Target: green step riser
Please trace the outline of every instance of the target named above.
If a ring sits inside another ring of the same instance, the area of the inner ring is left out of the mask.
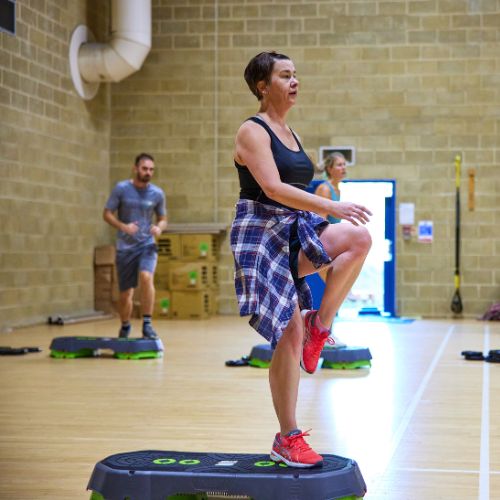
[[[68,352],[52,350],[51,353],[51,357],[59,359],[73,359],[87,357],[94,357],[94,350],[90,349],[81,349],[83,350],[72,352]],[[113,357],[120,359],[139,359],[158,358],[162,357],[162,351],[145,351],[138,353],[115,353]]]
[[[357,361],[359,362],[345,363],[334,363],[324,362],[322,368],[331,369],[343,370],[348,369],[348,370],[353,369],[357,369],[367,367],[371,367],[371,362],[369,361]]]
[[[72,359],[84,357],[93,357],[94,355],[94,350],[92,349],[83,349],[78,351],[72,352],[67,352],[63,351],[51,350],[51,356],[55,358],[65,358]]]
[[[371,367],[371,361],[357,361],[359,362],[345,363],[337,363],[323,362],[322,368],[329,369],[340,369],[338,370],[347,369],[355,369],[367,367]],[[261,368],[269,368],[270,362],[257,359],[252,359],[248,362],[250,366]]]
[[[164,500],[207,500],[208,498],[203,492],[198,494],[177,494],[169,496]],[[89,500],[106,500],[102,495],[96,492],[92,492]],[[363,500],[363,497],[349,496],[347,497],[343,497],[336,500]],[[228,499],[231,499],[231,495],[228,495]],[[249,496],[247,500],[253,500]],[[128,497],[123,500],[130,500]]]

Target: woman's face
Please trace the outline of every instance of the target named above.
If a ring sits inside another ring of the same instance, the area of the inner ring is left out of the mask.
[[[327,173],[330,179],[336,181],[340,181],[345,177],[346,173],[346,162],[344,158],[336,157],[334,160],[332,165],[327,169]]]
[[[275,61],[271,75],[270,83],[264,86],[261,92],[266,99],[266,97],[275,104],[281,104],[294,105],[298,92],[299,81],[296,77],[296,71],[293,62],[285,59],[286,60],[277,60]]]

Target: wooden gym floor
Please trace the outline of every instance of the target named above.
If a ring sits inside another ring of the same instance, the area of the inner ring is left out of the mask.
[[[1,346],[40,346],[44,352],[0,358],[0,500],[69,500],[90,498],[85,489],[95,463],[114,453],[148,449],[261,453],[269,450],[277,426],[268,389],[267,370],[249,367],[225,367],[224,362],[250,353],[252,346],[263,342],[247,324],[246,318],[218,317],[204,321],[167,321],[155,323],[166,348],[164,359],[124,361],[106,356],[74,360],[50,358],[48,348],[53,337],[75,335],[115,336],[119,324],[116,320],[61,326],[38,326],[0,335]],[[350,345],[368,346],[373,356],[371,369],[352,371],[322,370],[314,375],[302,374],[298,409],[299,423],[304,430],[313,428],[310,443],[317,451],[355,458],[369,487],[365,500],[489,500],[500,496],[500,364],[463,360],[460,351],[500,349],[500,323],[465,321],[416,321],[410,324],[371,322],[337,322],[336,334]],[[140,323],[133,324],[137,336]]]

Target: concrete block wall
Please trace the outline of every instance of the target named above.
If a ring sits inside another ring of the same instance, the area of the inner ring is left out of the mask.
[[[142,71],[113,90],[112,173],[123,175],[124,153],[129,144],[127,159],[138,146],[146,144],[161,157],[159,176],[169,196],[171,221],[216,221],[230,224],[238,191],[237,175],[232,164],[233,137],[242,121],[257,111],[257,102],[247,89],[241,73],[249,59],[259,51],[275,49],[293,58],[302,84],[298,101],[288,120],[301,137],[307,151],[314,155],[324,145],[355,145],[358,164],[349,171],[350,178],[389,178],[397,180],[397,201],[416,203],[416,220],[433,220],[435,233],[432,245],[402,241],[398,225],[397,283],[398,311],[400,315],[448,316],[453,287],[454,247],[454,155],[463,154],[462,222],[463,226],[462,264],[463,274],[462,291],[466,315],[476,316],[500,298],[500,234],[497,229],[500,218],[500,91],[498,73],[500,66],[500,1],[469,2],[460,0],[438,1],[230,1],[164,1],[154,2],[154,29],[153,50]],[[236,311],[232,278],[232,261],[227,240],[223,245],[219,310],[228,313]],[[476,207],[474,212],[466,210],[466,169],[476,168]],[[141,130],[142,142],[129,142],[135,134],[131,129]]]
[[[44,0],[17,3],[16,36],[0,32],[0,172],[0,212],[2,220],[0,234],[0,329],[47,320],[48,315],[73,313],[93,309],[93,249],[97,242],[104,242],[108,237],[100,216],[109,185],[109,140],[110,136],[109,89],[104,86],[95,100],[86,103],[77,97],[70,78],[67,53],[71,31],[77,24],[87,23],[97,36],[106,33],[108,6],[100,6],[100,2]]]
[[[233,138],[242,121],[257,111],[257,104],[241,76],[248,60],[259,51],[274,49],[292,56],[302,85],[298,103],[289,116],[290,125],[299,133],[307,151],[314,155],[322,145],[355,145],[358,164],[350,170],[350,178],[394,178],[397,182],[397,202],[415,202],[417,220],[434,220],[435,240],[430,246],[398,239],[398,312],[403,315],[448,316],[453,287],[454,157],[457,152],[464,154],[462,199],[466,199],[466,170],[476,168],[476,210],[470,213],[463,204],[463,293],[466,315],[475,317],[500,298],[500,200],[499,196],[500,130],[500,1],[430,0],[359,1],[319,0],[153,0],[153,47],[142,69],[121,83],[102,85],[96,100],[86,103],[77,98],[70,81],[66,55],[70,32],[80,21],[92,25],[99,41],[106,38],[109,17],[108,2],[19,2],[18,36],[1,35],[1,55],[2,166],[9,186],[1,188],[1,213],[10,215],[2,232],[2,312],[15,321],[50,313],[54,308],[73,309],[91,304],[90,246],[110,242],[111,234],[101,222],[101,209],[112,183],[129,175],[134,155],[143,150],[155,155],[157,167],[156,182],[166,190],[171,222],[231,222],[239,187],[232,161]],[[231,258],[227,238],[223,241],[219,309],[222,313],[236,313]]]

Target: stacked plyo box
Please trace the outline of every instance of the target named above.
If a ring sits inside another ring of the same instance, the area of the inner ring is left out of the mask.
[[[115,257],[116,253],[114,245],[97,246],[94,251],[94,292],[95,310],[110,313],[116,312],[119,295],[119,291],[115,263]]]
[[[155,287],[155,303],[153,313],[153,318],[158,319],[169,319],[171,316],[171,294],[169,288],[169,269],[172,263],[181,259],[181,248],[180,235],[176,234],[165,234],[160,235],[157,242],[158,254],[158,259],[154,277]]]
[[[175,234],[167,233],[160,236],[158,243],[158,263],[155,275],[156,297],[154,314],[156,318],[189,319],[204,319],[215,313],[215,302],[218,285],[218,270],[217,266],[218,246],[217,235],[209,234]]]

